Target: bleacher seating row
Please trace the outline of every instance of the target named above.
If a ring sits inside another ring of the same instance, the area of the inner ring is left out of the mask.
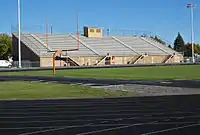
[[[150,38],[146,37],[138,37],[130,36],[122,37],[118,36],[116,37],[108,36],[100,38],[88,38],[83,36],[79,36],[79,41],[80,46],[79,51],[69,52],[68,53],[69,56],[98,56],[96,55],[105,56],[108,52],[110,55],[117,56],[134,56],[140,54],[144,54],[157,56],[164,55],[168,55],[176,53],[175,51],[160,43]],[[44,34],[21,34],[22,40],[26,45],[27,46],[37,54],[40,56],[44,56],[51,55],[53,54],[48,52],[49,51],[53,51],[62,49],[66,50],[69,49],[73,49],[78,47],[78,40],[75,39],[73,35],[56,34],[52,34],[48,35],[48,40],[46,39],[46,35]],[[17,36],[17,34],[14,35]],[[48,41],[47,43],[45,42]],[[134,49],[129,49],[132,48]]]

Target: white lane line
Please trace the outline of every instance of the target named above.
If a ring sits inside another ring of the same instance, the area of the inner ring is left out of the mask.
[[[115,128],[110,128],[99,130],[97,130],[89,132],[81,133],[75,135],[85,135],[98,133],[110,131],[121,129],[128,128],[130,127],[144,125],[149,124],[155,122],[154,120],[153,122],[143,123],[129,124],[129,125],[114,127]]]
[[[142,135],[149,135],[161,133],[172,131],[186,128],[192,127],[199,126],[200,124],[191,124],[193,125],[182,126],[174,128],[171,128],[163,130],[152,132],[141,134]]]

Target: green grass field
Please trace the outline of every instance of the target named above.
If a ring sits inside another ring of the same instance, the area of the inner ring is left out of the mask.
[[[114,91],[107,91],[103,89],[98,89],[85,86],[75,85],[58,84],[50,83],[29,82],[0,82],[0,100],[10,100],[10,99],[14,100],[19,99],[46,99],[75,98],[95,98],[114,97],[129,96],[133,96],[136,94],[132,92]]]
[[[57,71],[56,77],[57,76],[69,77],[90,78],[100,78],[119,79],[123,79],[128,80],[126,79],[135,80],[172,80],[176,79],[191,80],[200,80],[200,65],[191,65],[187,66],[167,66],[147,67],[140,67],[120,68],[113,68],[93,69],[89,69],[69,70],[63,70]],[[20,75],[27,76],[53,76],[51,71],[34,71],[30,72],[16,72],[0,73],[0,75],[17,75],[22,76]]]
[[[93,98],[112,97],[129,96],[133,96],[136,94],[131,92],[115,91],[107,91],[103,89],[97,89],[85,86],[75,85],[58,84],[50,83],[28,82],[0,82],[0,99],[44,99],[49,98],[47,99],[58,98]],[[192,65],[188,66],[168,66],[146,67],[141,67],[119,68],[113,68],[91,69],[67,70],[58,70],[56,76],[68,77],[89,78],[104,78],[113,79],[136,80],[173,80],[177,79],[188,80],[200,80],[200,65]],[[51,71],[33,71],[31,72],[4,72],[0,73],[0,75],[17,76],[53,76]]]

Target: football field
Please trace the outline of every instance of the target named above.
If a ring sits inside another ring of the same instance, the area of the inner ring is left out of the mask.
[[[181,66],[163,66],[143,67],[136,67],[116,68],[109,68],[89,69],[77,69],[59,70],[56,72],[56,76],[66,77],[87,78],[92,78],[113,79],[134,80],[200,80],[200,74],[199,69],[200,71],[200,65],[183,65]],[[0,73],[0,77],[1,75],[20,76],[53,76],[53,72],[48,70],[49,71],[34,71],[14,72],[4,72]]]

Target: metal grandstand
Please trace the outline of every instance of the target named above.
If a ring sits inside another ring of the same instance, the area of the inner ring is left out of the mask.
[[[46,40],[46,35],[44,34],[21,34],[22,38],[21,40],[25,43],[27,47],[28,47],[38,55],[41,56],[52,56],[52,53],[49,53],[49,51],[64,49],[68,49],[73,48],[77,46],[77,41],[79,40],[80,44],[80,50],[77,52],[68,52],[69,57],[70,56],[103,56],[107,54],[109,52],[111,55],[116,56],[143,55],[142,54],[154,55],[158,56],[159,55],[168,55],[179,54],[165,45],[160,43],[149,37],[129,36],[109,36],[98,38],[89,38],[82,36],[78,40],[75,35],[67,34],[49,34],[48,37],[48,45],[47,47]],[[12,34],[17,37],[18,35],[14,33]]]
[[[52,57],[54,51],[59,50],[69,50],[76,47],[78,42],[80,45],[78,51],[74,51],[62,52],[59,57],[64,57],[68,59],[63,61],[63,66],[69,60],[77,64],[72,64],[73,66],[80,65],[78,66],[85,65],[102,65],[107,57],[118,57],[118,64],[133,64],[142,63],[146,64],[157,63],[178,63],[182,61],[182,54],[168,47],[169,43],[165,40],[163,40],[165,44],[163,44],[151,37],[159,36],[150,32],[140,31],[140,32],[132,30],[120,30],[115,32],[113,29],[102,29],[102,36],[98,37],[88,37],[82,32],[76,31],[81,34],[74,33],[68,34],[62,34],[52,33],[45,32],[47,33],[35,31],[31,33],[26,30],[22,30],[21,37],[21,42],[35,54],[37,55],[38,59],[45,57]],[[12,34],[14,38],[18,39],[17,29],[12,26]],[[73,59],[81,58],[82,62]],[[37,62],[37,65],[41,67],[41,62]],[[29,61],[36,63],[28,59],[30,58],[24,58]],[[89,60],[89,59],[90,56],[93,59]],[[47,63],[51,63],[49,59]],[[145,57],[146,63],[144,60]],[[109,56],[106,55],[109,54]]]

